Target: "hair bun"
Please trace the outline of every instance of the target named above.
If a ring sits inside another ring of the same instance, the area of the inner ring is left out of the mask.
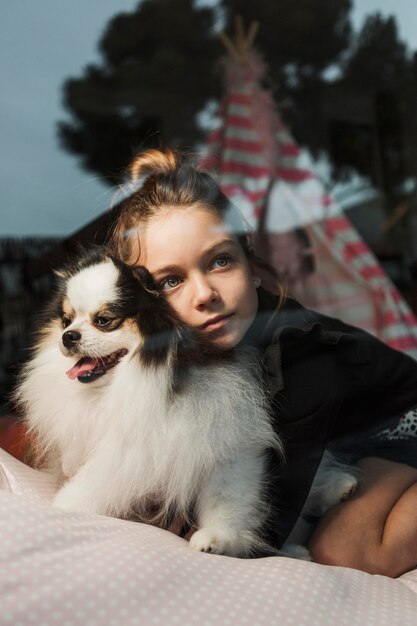
[[[146,178],[160,174],[169,175],[173,173],[177,170],[181,160],[180,155],[169,147],[162,149],[149,149],[138,154],[129,165],[128,170],[132,182],[142,181]]]

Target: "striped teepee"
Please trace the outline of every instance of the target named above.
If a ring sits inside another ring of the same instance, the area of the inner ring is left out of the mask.
[[[264,67],[259,57],[246,45],[240,50],[227,39],[230,57],[226,62],[226,93],[218,111],[216,126],[209,135],[201,160],[201,166],[215,175],[226,195],[240,207],[254,232],[258,234],[255,243],[260,253],[288,276],[290,293],[306,306],[336,317],[369,331],[393,347],[405,351],[417,359],[417,321],[396,288],[385,274],[375,257],[336,203],[325,190],[306,152],[300,149],[282,121],[270,93],[261,87]]]

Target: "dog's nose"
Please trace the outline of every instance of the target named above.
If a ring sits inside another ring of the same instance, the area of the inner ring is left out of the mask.
[[[81,334],[77,331],[73,330],[69,330],[69,331],[64,332],[62,336],[62,341],[65,347],[69,348],[76,342],[81,338]]]

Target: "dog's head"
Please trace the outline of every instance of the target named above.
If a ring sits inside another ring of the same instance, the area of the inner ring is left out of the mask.
[[[54,324],[60,324],[60,349],[63,354],[73,360],[73,364],[67,372],[68,377],[84,383],[92,382],[102,377],[115,367],[127,355],[137,351],[151,338],[166,333],[169,326],[175,326],[175,321],[168,310],[165,301],[152,288],[152,278],[144,268],[130,268],[103,250],[98,250],[91,254],[80,258],[77,262],[65,269],[57,272],[60,280],[60,294],[55,306]]]

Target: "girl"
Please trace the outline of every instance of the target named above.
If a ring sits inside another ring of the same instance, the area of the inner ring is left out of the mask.
[[[249,244],[243,219],[210,176],[194,167],[185,157],[169,149],[145,151],[134,159],[130,171],[135,189],[122,205],[114,233],[114,244],[125,263],[145,265],[153,276],[156,287],[186,323],[204,330],[219,347],[229,350],[241,342],[255,343],[260,350],[273,399],[271,408],[276,427],[285,443],[286,459],[283,467],[280,459],[271,458],[271,473],[276,477],[270,491],[270,500],[276,515],[269,539],[276,547],[280,547],[294,526],[307,496],[325,447],[349,457],[360,468],[360,486],[352,497],[331,509],[318,524],[309,545],[314,560],[320,563],[348,566],[369,572],[397,576],[417,566],[417,432],[417,363],[407,356],[391,349],[365,332],[306,309],[284,295],[284,289],[275,272],[255,255]],[[276,290],[271,289],[271,278],[275,279]]]

